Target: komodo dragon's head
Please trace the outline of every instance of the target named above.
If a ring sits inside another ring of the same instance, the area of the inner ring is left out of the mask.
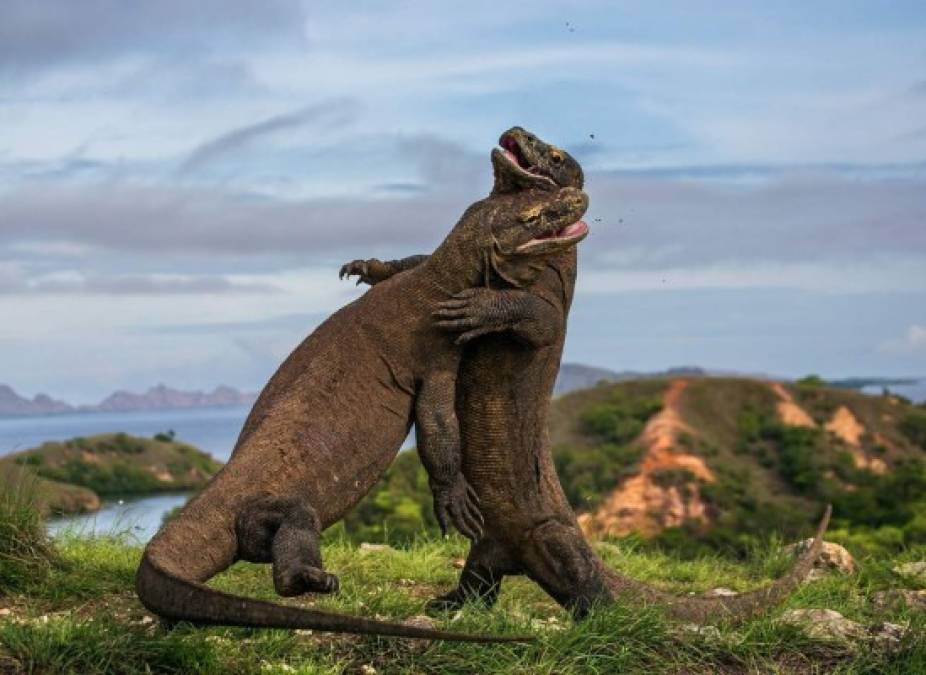
[[[571,156],[519,127],[514,127],[500,137],[501,148],[495,148],[491,154],[496,182],[489,197],[471,206],[432,259],[437,267],[447,270],[463,261],[473,276],[465,280],[473,284],[478,278],[488,286],[499,280],[515,286],[524,286],[533,282],[552,257],[570,250],[588,234],[587,224],[580,220],[588,207],[588,197],[581,189],[583,178],[581,167]],[[470,264],[478,264],[478,270],[471,268]]]
[[[560,187],[583,188],[584,176],[581,166],[571,155],[557,147],[544,142],[530,132],[520,127],[513,127],[501,135],[498,148],[492,150],[492,161],[495,177],[494,194],[533,188],[552,191]]]
[[[492,225],[493,243],[486,265],[486,280],[492,272],[513,286],[524,286],[532,283],[544,266],[546,260],[572,248],[588,234],[588,226],[580,219],[588,205],[588,198],[582,190],[584,179],[582,168],[575,159],[566,152],[541,140],[530,132],[520,127],[513,127],[501,135],[498,146],[491,153],[495,181],[491,196],[501,200],[514,199],[518,209],[516,218],[499,220]],[[527,195],[533,195],[528,202]]]
[[[494,195],[478,204],[472,218],[464,219],[475,229],[475,246],[480,253],[483,282],[492,286],[492,278],[501,279],[514,286],[522,286],[532,283],[550,258],[571,249],[588,234],[588,226],[581,219],[588,206],[588,197],[582,190],[572,187],[564,187],[552,192],[534,189]]]

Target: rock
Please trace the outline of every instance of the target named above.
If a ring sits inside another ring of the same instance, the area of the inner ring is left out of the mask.
[[[363,675],[377,675],[377,671],[372,665],[368,664],[364,664],[360,666],[360,672]]]
[[[921,583],[926,583],[926,562],[910,562],[894,566],[893,571],[900,576],[906,579]]]
[[[834,610],[826,609],[794,609],[786,612],[782,615],[780,620],[785,623],[801,627],[807,635],[813,638],[834,640],[844,642],[850,642],[864,640],[868,637],[868,633],[864,627],[856,622],[847,619],[840,613]]]
[[[781,618],[783,622],[799,626],[812,638],[839,641],[855,647],[862,643],[885,649],[897,646],[906,634],[907,627],[887,622],[878,623],[867,627],[846,618],[838,611],[827,609],[795,609],[784,613]]]
[[[555,616],[551,616],[546,619],[535,618],[531,620],[531,625],[534,630],[547,631],[560,631],[565,630],[565,626],[560,623],[559,619]]]
[[[699,636],[709,640],[720,640],[722,636],[721,632],[716,626],[708,625],[702,625],[691,623],[680,626],[680,631],[686,634]]]
[[[926,590],[894,589],[877,592],[872,595],[872,603],[874,607],[880,610],[893,610],[905,607],[916,610],[926,610]]]
[[[827,573],[834,572],[841,574],[853,574],[856,570],[856,564],[851,554],[842,546],[838,544],[824,541],[820,555],[815,562],[813,569],[807,578],[807,582],[825,577]],[[785,551],[797,557],[809,548],[814,539],[807,539],[785,547]]]
[[[376,552],[389,551],[394,550],[390,545],[386,544],[377,544],[364,542],[359,545],[359,550],[363,552]]]
[[[738,592],[722,587],[716,587],[718,588],[711,589],[707,591],[702,595],[705,597],[721,597],[734,596],[738,595]]]
[[[9,616],[12,612],[10,608],[3,607],[5,608],[0,608],[0,616]]]
[[[415,615],[404,620],[402,623],[409,626],[426,629],[437,629],[437,622],[431,617],[423,615]]]
[[[451,560],[451,566],[457,569],[463,569],[465,566],[465,559],[461,558]]]
[[[884,622],[874,625],[868,628],[870,638],[878,646],[884,649],[889,649],[898,646],[907,632],[907,628],[898,624]]]

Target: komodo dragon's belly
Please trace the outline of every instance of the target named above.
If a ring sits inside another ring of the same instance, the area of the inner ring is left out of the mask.
[[[547,411],[559,360],[561,345],[537,351],[529,349],[511,338],[501,335],[488,337],[472,344],[464,354],[458,389],[458,409],[463,445],[463,469],[468,480],[477,490],[488,529],[523,526],[525,520],[543,520],[556,502],[549,494],[549,483],[545,478],[546,429]]]

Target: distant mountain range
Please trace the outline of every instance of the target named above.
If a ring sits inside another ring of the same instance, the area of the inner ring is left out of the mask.
[[[222,384],[210,392],[178,390],[159,384],[140,394],[121,390],[114,393],[102,400],[99,404],[75,406],[52,398],[44,394],[40,394],[31,399],[20,396],[8,385],[0,385],[0,416],[19,416],[42,415],[79,412],[127,412],[132,411],[184,409],[252,404],[256,398],[256,393],[244,392]]]
[[[18,395],[10,386],[0,384],[0,417],[43,415],[67,413],[120,412],[155,410],[176,410],[252,404],[258,395],[253,392],[242,392],[232,387],[220,385],[210,392],[177,390],[160,383],[141,394],[122,390],[117,391],[94,405],[72,405],[41,393],[31,399]],[[601,382],[618,382],[659,377],[735,376],[769,380],[781,378],[759,373],[741,373],[733,371],[708,370],[695,366],[681,366],[653,372],[631,371],[617,371],[575,363],[563,363],[555,384],[554,395],[558,396],[574,391],[591,387]],[[851,378],[830,382],[832,386],[855,389],[875,385],[891,385],[916,383],[917,379],[873,378]]]

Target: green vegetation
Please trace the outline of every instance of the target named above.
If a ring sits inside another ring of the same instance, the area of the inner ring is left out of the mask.
[[[439,531],[433,511],[431,494],[426,473],[415,452],[401,452],[375,488],[345,518],[335,531],[343,531],[351,541],[402,544],[406,544],[425,533],[436,535]]]
[[[666,619],[657,608],[626,603],[594,611],[587,620],[577,625],[532,583],[523,578],[507,579],[498,606],[490,611],[472,605],[459,614],[436,617],[437,627],[469,632],[536,635],[539,639],[531,644],[481,645],[366,638],[305,632],[162,626],[141,607],[130,590],[141,549],[111,538],[79,539],[65,537],[57,541],[57,551],[44,577],[30,577],[0,602],[11,613],[0,620],[0,667],[11,672],[72,673],[326,673],[361,672],[364,665],[381,673],[529,673],[650,672],[654,673],[781,672],[906,673],[926,670],[925,616],[904,608],[878,609],[872,599],[876,592],[908,583],[888,572],[896,560],[864,559],[857,575],[825,579],[802,587],[782,608],[827,607],[867,626],[887,620],[909,627],[906,637],[896,645],[859,646],[805,636],[799,629],[777,621],[780,611],[737,627],[719,623],[717,633],[689,631]],[[402,620],[422,614],[424,600],[451,587],[459,572],[451,563],[465,554],[467,543],[457,536],[447,540],[420,538],[401,549],[362,552],[344,538],[329,540],[324,549],[326,564],[340,575],[342,586],[338,595],[299,598],[290,602],[332,611]],[[599,547],[605,562],[629,576],[682,592],[701,592],[720,585],[740,591],[760,586],[789,563],[778,549],[764,549],[742,564],[711,555],[687,561],[657,551],[641,549],[629,541]],[[268,566],[239,563],[212,582],[217,589],[275,600]],[[926,549],[910,550],[902,560],[923,559]]]
[[[798,387],[811,388],[817,388],[825,386],[825,382],[819,375],[811,374],[799,379],[795,383]]]
[[[104,434],[88,438],[78,437],[62,442],[49,442],[35,448],[0,459],[0,476],[25,475],[36,481],[39,498],[45,512],[79,512],[99,508],[99,497],[146,494],[158,492],[194,489],[202,486],[220,467],[219,463],[191,446],[174,440],[170,432],[151,439],[134,437],[124,433]]]
[[[912,408],[906,412],[899,425],[899,429],[909,440],[917,445],[926,452],[926,408],[922,407]]]
[[[0,597],[14,591],[19,590],[30,584],[44,582],[55,560],[55,555],[38,510],[35,506],[35,485],[27,480],[14,484],[0,480]]]
[[[602,444],[625,444],[635,440],[642,431],[648,419],[662,408],[662,399],[657,396],[631,396],[620,388],[614,387],[607,399],[592,404],[580,413],[579,420],[581,430],[589,437]]]

